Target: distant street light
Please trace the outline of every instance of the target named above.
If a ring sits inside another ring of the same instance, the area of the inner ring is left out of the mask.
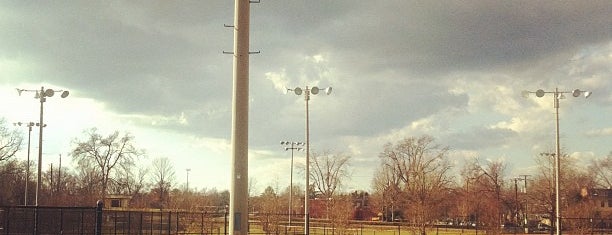
[[[16,126],[20,126],[24,125],[24,126],[28,127],[28,147],[27,154],[26,173],[25,182],[24,205],[27,206],[28,204],[28,185],[29,179],[30,161],[31,137],[32,127],[35,125],[39,127],[40,123],[28,122],[29,123],[18,122],[13,124]],[[47,126],[45,124],[43,127]]]
[[[512,179],[514,180],[515,195],[515,212],[514,217],[517,227],[519,224],[519,215],[518,213],[520,208],[520,204],[518,198],[518,181],[522,181],[524,179],[520,177],[516,177]],[[516,233],[516,231],[513,232]],[[523,214],[525,213],[524,211]]]
[[[315,86],[310,89],[307,85],[303,91],[299,86],[293,89],[288,89],[285,91],[293,91],[297,96],[304,94],[305,102],[305,106],[306,122],[305,126],[306,132],[306,176],[305,194],[304,199],[305,199],[304,206],[305,217],[304,232],[307,235],[309,235],[309,179],[310,175],[309,166],[309,107],[310,94],[316,95],[320,92],[319,88]],[[324,90],[327,95],[331,94],[332,91],[332,87],[328,87],[324,89]]]
[[[285,147],[285,151],[291,150],[291,157],[290,178],[289,199],[289,208],[288,213],[289,211],[288,223],[290,227],[291,225],[291,216],[293,212],[292,207],[292,195],[293,183],[292,185],[293,179],[293,168],[294,150],[300,151],[304,149],[301,147],[294,147],[297,146],[302,146],[306,144],[302,142],[297,142],[281,141],[280,144],[283,145],[292,146],[290,147]]]
[[[523,220],[524,218],[523,224],[524,229],[525,233],[526,233],[530,232],[528,230],[528,206],[527,187],[527,177],[531,176],[529,175],[521,175],[519,176],[524,178],[520,179],[524,181],[524,192],[523,190],[524,196],[524,207]]]
[[[189,173],[191,170],[192,169],[188,168],[186,170],[186,191],[189,192]]]
[[[553,91],[545,91],[539,88],[536,92],[526,91],[522,91],[522,96],[526,98],[530,94],[536,94],[536,96],[540,98],[547,94],[553,94],[554,106],[555,110],[556,130],[556,152],[554,160],[555,160],[555,215],[556,219],[555,222],[556,234],[559,235],[561,234],[561,223],[560,216],[561,218],[560,199],[559,193],[560,191],[560,174],[559,176],[560,168],[560,151],[559,128],[559,100],[565,98],[565,94],[571,93],[573,97],[578,97],[582,95],[586,98],[590,97],[592,94],[592,92],[576,89],[572,91],[561,91],[557,88]]]
[[[37,185],[36,192],[35,205],[38,206],[39,204],[39,192],[41,191],[42,181],[41,175],[42,157],[43,148],[42,144],[43,134],[43,127],[46,126],[43,121],[43,105],[46,100],[46,97],[51,97],[57,92],[61,92],[61,98],[66,98],[70,93],[66,90],[57,90],[49,89],[45,90],[42,86],[40,90],[33,90],[21,89],[17,88],[18,93],[21,97],[22,92],[26,91],[27,92],[36,92],[35,99],[39,99],[40,103],[40,111],[39,132],[39,148],[37,176]]]

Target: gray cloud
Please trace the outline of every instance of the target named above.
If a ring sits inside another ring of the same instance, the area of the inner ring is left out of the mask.
[[[251,50],[263,53],[251,56],[250,101],[250,142],[254,148],[268,149],[283,138],[297,139],[304,136],[304,104],[302,96],[284,95],[265,77],[268,72],[286,71],[286,86],[334,86],[334,92],[328,98],[320,95],[311,99],[311,129],[317,143],[347,136],[379,136],[404,127],[417,120],[440,114],[440,110],[472,108],[470,94],[457,93],[456,74],[486,74],[489,79],[482,87],[499,85],[519,90],[537,86],[573,82],[603,94],[610,90],[610,83],[598,77],[609,74],[609,60],[594,58],[586,48],[608,48],[612,37],[612,4],[608,1],[375,1],[265,1],[251,6]],[[233,1],[151,1],[135,2],[113,1],[59,1],[49,2],[7,1],[0,3],[0,59],[22,62],[33,66],[24,80],[12,81],[9,75],[0,73],[1,83],[50,83],[72,90],[74,94],[104,103],[108,109],[121,114],[186,118],[186,123],[169,122],[154,127],[198,136],[229,138],[231,124],[232,56],[220,53],[233,49],[233,30],[222,26],[233,22]],[[488,146],[499,146],[516,138],[516,133],[505,129],[491,129],[485,126],[495,122],[488,122],[481,125],[459,127],[440,139],[456,148],[473,150]],[[602,106],[612,101],[604,97],[592,98]],[[326,60],[317,64],[308,58],[321,55]],[[501,99],[491,99],[490,103],[482,100],[479,105],[495,105]],[[146,120],[138,125],[151,126]],[[584,56],[568,61],[577,54]]]

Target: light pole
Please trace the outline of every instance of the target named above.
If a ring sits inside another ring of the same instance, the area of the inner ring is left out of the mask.
[[[29,128],[28,129],[28,147],[27,154],[26,173],[25,182],[24,205],[27,206],[28,204],[28,184],[29,180],[30,160],[30,156],[31,136],[32,128],[34,125],[38,126],[41,124],[39,123],[30,122],[26,123],[18,122],[13,124],[16,126],[20,126],[24,125]],[[43,127],[46,126],[45,124]]]
[[[17,88],[20,97],[23,91],[30,92],[36,92],[35,99],[39,99],[40,103],[40,111],[39,132],[39,149],[38,158],[37,181],[37,185],[35,199],[35,206],[39,206],[39,193],[41,190],[42,183],[41,180],[42,153],[43,149],[42,143],[43,133],[43,127],[46,126],[43,121],[43,105],[46,100],[46,97],[51,97],[57,92],[61,92],[61,98],[66,98],[70,93],[66,90],[57,90],[49,89],[45,90],[42,86],[40,90],[33,90],[21,89]]]
[[[192,169],[188,168],[186,170],[186,191],[189,192],[189,173],[191,170]]]
[[[523,215],[524,221],[523,220],[524,229],[525,233],[528,233],[528,206],[527,187],[527,177],[531,176],[529,175],[520,175],[520,177],[524,177],[522,179],[524,182],[524,193],[524,211]]]
[[[293,178],[293,168],[294,150],[300,151],[304,149],[301,147],[294,147],[297,146],[302,146],[306,144],[302,142],[297,142],[281,141],[280,144],[283,145],[292,146],[290,147],[285,147],[285,151],[291,150],[291,156],[290,177],[290,182],[289,195],[289,199],[288,222],[290,227],[291,225],[292,205],[292,194],[293,184],[292,186]]]
[[[561,234],[561,223],[560,216],[561,218],[559,187],[560,189],[560,151],[559,128],[559,100],[565,98],[565,94],[569,94],[571,93],[573,97],[578,97],[584,94],[585,98],[591,97],[592,92],[575,89],[572,91],[561,91],[557,88],[553,91],[545,91],[539,88],[536,92],[526,91],[522,91],[522,96],[527,98],[529,94],[535,93],[537,97],[541,98],[546,94],[553,94],[553,98],[555,111],[556,131],[556,143],[555,166],[555,217],[555,222],[556,234],[559,235]]]
[[[518,181],[522,181],[524,179],[520,177],[516,177],[512,179],[514,180],[515,193],[515,216],[515,220],[517,227],[519,223],[519,218],[518,211],[519,213],[520,204],[518,198]],[[523,213],[525,213],[524,211]],[[514,230],[516,230],[515,228]],[[516,231],[515,232],[516,234]]]
[[[315,86],[310,89],[307,85],[303,91],[302,88],[298,87],[291,89],[288,88],[286,91],[293,91],[297,96],[304,94],[306,122],[305,121],[306,139],[306,168],[305,166],[306,174],[306,180],[304,201],[304,217],[305,215],[304,234],[309,235],[309,179],[310,175],[309,166],[309,107],[310,94],[316,95],[320,92],[319,88]],[[331,94],[332,90],[331,86],[324,89],[324,90],[327,95]]]

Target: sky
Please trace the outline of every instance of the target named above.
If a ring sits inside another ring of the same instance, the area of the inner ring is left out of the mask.
[[[568,94],[560,102],[559,117],[561,149],[582,163],[607,156],[612,150],[612,2],[606,0],[572,1],[501,1],[393,0],[383,1],[263,0],[257,4],[251,4],[250,49],[261,53],[250,55],[249,138],[249,175],[257,192],[267,187],[282,188],[289,186],[291,154],[280,145],[280,141],[305,141],[305,104],[303,96],[285,92],[288,87],[333,87],[332,94],[311,96],[309,103],[311,151],[342,153],[350,156],[350,178],[343,183],[343,191],[368,190],[384,146],[407,137],[433,136],[438,144],[450,147],[449,160],[458,168],[469,158],[507,162],[508,177],[535,173],[534,155],[555,150],[555,112],[552,95],[521,97],[522,90],[569,91],[576,89],[593,92],[593,96],[575,98]],[[32,90],[47,89],[68,90],[71,94],[63,99],[57,95],[48,98],[44,105],[43,167],[58,164],[61,154],[63,166],[72,166],[70,152],[76,141],[85,139],[84,130],[95,128],[104,136],[116,131],[133,134],[136,146],[147,153],[137,166],[147,166],[155,158],[168,157],[175,168],[177,186],[184,185],[189,173],[189,186],[198,189],[229,189],[231,154],[232,55],[222,53],[233,49],[233,29],[223,25],[233,25],[235,2],[226,0],[140,1],[9,1],[0,1],[0,115],[7,123],[39,121],[40,105],[33,92],[17,93],[16,88]],[[303,185],[304,152],[295,152],[294,185]],[[32,153],[38,153],[38,130],[33,130]],[[26,160],[26,150],[16,156]],[[20,127],[26,137],[28,128]]]

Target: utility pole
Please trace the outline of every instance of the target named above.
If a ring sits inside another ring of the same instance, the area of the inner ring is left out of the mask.
[[[248,183],[249,178],[248,171],[248,145],[249,81],[249,49],[250,7],[250,3],[257,1],[243,0],[235,0],[234,26],[226,26],[234,29],[234,52],[222,52],[225,54],[233,54],[233,89],[231,143],[232,148],[231,169],[230,206],[229,215],[230,219],[229,224],[229,235],[244,235],[248,234]]]
[[[230,206],[230,215],[229,228],[230,235],[248,235],[248,126],[249,72],[249,27],[250,11],[249,0],[235,0],[234,34],[233,85],[232,122],[232,131],[231,135],[232,155]]]
[[[527,186],[527,177],[531,176],[529,175],[519,175],[519,177],[523,177],[524,185],[524,196],[525,194],[524,201],[524,210],[523,214],[524,218],[524,229],[525,233],[528,233],[528,211],[528,205]]]

